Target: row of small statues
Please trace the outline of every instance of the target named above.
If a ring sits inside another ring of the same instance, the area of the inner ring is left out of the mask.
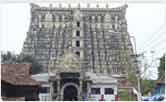
[[[40,7],[38,5],[31,3],[31,6],[34,7]],[[81,8],[81,4],[79,2],[77,5],[77,8]],[[90,8],[91,6],[91,4],[87,3],[89,4],[85,4],[87,5],[86,8]],[[62,4],[60,2],[58,8],[62,8]],[[109,8],[109,4],[105,4],[105,8]],[[96,8],[100,8],[100,5],[98,4],[96,4]],[[68,4],[68,8],[71,8],[72,7],[71,4]],[[52,8],[54,6],[51,4],[49,4],[49,7]],[[123,7],[127,7],[126,3],[125,5],[121,6],[123,9]],[[104,4],[103,3],[103,5],[104,5]],[[102,6],[102,8],[103,8],[103,7]]]
[[[77,6],[79,8],[81,8],[81,6],[79,2]],[[90,4],[88,2],[87,7],[88,8],[90,8]],[[71,4],[68,4],[68,8],[71,8]],[[107,8],[110,6],[107,4],[104,6]],[[59,8],[63,7],[62,6],[62,4],[59,4]],[[99,8],[99,4],[96,4],[96,7]],[[52,4],[49,4],[49,7],[52,7]]]

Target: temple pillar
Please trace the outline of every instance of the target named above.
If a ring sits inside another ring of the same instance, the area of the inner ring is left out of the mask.
[[[60,82],[60,78],[58,74],[57,81],[57,100],[62,100],[61,97]]]
[[[52,101],[53,99],[54,89],[53,85],[53,81],[51,81],[50,84],[50,99],[48,100]]]
[[[91,94],[90,84],[91,83],[87,82],[87,97],[89,101],[90,97],[90,92]]]
[[[79,98],[78,96],[79,101],[82,101],[82,90],[83,84],[83,80],[84,79],[80,78],[79,83],[80,83],[79,90]]]

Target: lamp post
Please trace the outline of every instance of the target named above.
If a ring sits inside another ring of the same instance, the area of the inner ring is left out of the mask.
[[[137,55],[136,44],[136,40],[134,36],[130,36],[132,39],[133,37],[134,44],[134,48],[135,54],[133,55],[135,59],[136,67],[136,72],[137,76],[136,74],[137,79],[137,83],[138,91],[137,100],[140,102],[142,98],[140,97],[142,97],[141,92],[140,79],[140,70],[139,70],[137,57],[139,57],[138,53]]]

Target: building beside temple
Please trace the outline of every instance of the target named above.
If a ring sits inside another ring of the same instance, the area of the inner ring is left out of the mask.
[[[31,78],[31,65],[29,64],[1,64],[1,96],[2,100],[7,101],[36,101],[40,99],[38,97],[40,84],[36,81]]]
[[[115,96],[116,96],[120,88],[124,88],[118,86],[123,86],[121,82],[126,80],[128,68],[129,67],[135,68],[134,59],[129,55],[133,55],[133,48],[130,40],[130,36],[127,30],[127,21],[125,17],[127,5],[115,8],[109,8],[107,4],[105,8],[100,8],[98,4],[96,8],[91,8],[88,4],[86,8],[82,8],[79,4],[78,7],[73,7],[69,4],[69,8],[65,8],[60,5],[57,7],[42,7],[35,4],[31,4],[31,20],[29,30],[27,33],[27,36],[23,46],[22,55],[29,55],[34,57],[43,67],[43,72],[49,73],[50,93],[50,100],[100,100],[100,98],[104,98],[107,100],[115,100]],[[107,97],[112,97],[110,98],[106,98]]]
[[[50,88],[49,81],[49,77],[48,73],[37,73],[39,74],[34,74],[30,77],[35,80],[39,83],[40,83],[39,93],[38,96],[40,101],[46,101],[50,100],[50,96],[49,92]]]

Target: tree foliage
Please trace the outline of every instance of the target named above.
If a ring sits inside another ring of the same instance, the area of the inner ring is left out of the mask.
[[[155,86],[155,81],[153,80],[144,79],[144,81],[142,78],[141,83],[141,90],[143,95],[147,95],[149,93],[147,92],[152,92]],[[158,79],[161,80],[165,80],[165,53],[160,59],[160,64],[158,68],[159,74],[159,75]]]
[[[29,56],[19,56],[17,60],[18,63],[31,63],[32,65],[32,74],[36,74],[41,72],[42,71],[42,67],[33,57]]]
[[[147,92],[152,92],[155,86],[155,84],[154,80],[150,80],[144,79],[145,80],[141,80],[141,89],[142,95],[147,95],[149,93]]]
[[[135,97],[133,97],[130,91],[126,89],[124,89],[124,90],[119,92],[118,95],[120,98],[120,100],[125,101],[134,101],[135,99]]]
[[[18,56],[13,53],[9,51],[5,52],[7,53],[2,53],[1,56],[1,61],[4,63],[15,63],[17,58],[17,57]]]
[[[165,53],[160,59],[160,64],[158,68],[159,75],[158,79],[163,80],[165,80]]]
[[[131,67],[132,66],[129,66],[127,72],[128,70],[128,76],[127,77],[128,79],[132,84],[135,88],[138,88],[137,83],[137,76],[136,69]]]
[[[7,51],[9,52],[1,54],[2,63],[12,64],[13,63],[31,63],[32,65],[32,74],[36,74],[41,72],[42,70],[42,66],[31,56],[20,55],[12,54],[14,53]]]

